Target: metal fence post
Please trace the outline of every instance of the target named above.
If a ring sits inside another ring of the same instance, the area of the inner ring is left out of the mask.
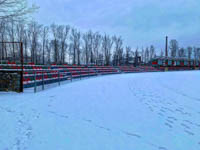
[[[71,83],[72,81],[72,72],[70,72],[70,73]]]
[[[42,70],[42,90],[44,90],[44,72]]]
[[[38,92],[37,91],[37,89],[35,88],[37,88],[36,75],[36,70],[34,73],[34,93]]]
[[[21,57],[21,79],[20,83],[21,81],[20,85],[21,83],[20,92],[23,92],[23,76],[24,68],[23,70],[24,65],[22,64],[24,64],[23,53],[23,42],[20,42],[20,47],[21,51],[20,49]]]
[[[97,77],[98,75],[98,71],[96,70],[94,70],[96,74]]]
[[[88,79],[90,77],[89,74],[89,65],[88,68]]]
[[[60,87],[60,73],[58,69],[58,83]]]

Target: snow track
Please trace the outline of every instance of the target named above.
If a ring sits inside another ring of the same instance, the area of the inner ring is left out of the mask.
[[[8,93],[0,93],[0,150],[41,150],[45,149],[52,150],[116,150],[174,150],[196,150],[200,149],[200,95],[199,91],[200,79],[200,71],[194,71],[192,72],[147,73],[135,74],[130,74],[107,76],[99,78],[93,78],[77,82],[71,83],[35,94],[26,92],[24,94]]]

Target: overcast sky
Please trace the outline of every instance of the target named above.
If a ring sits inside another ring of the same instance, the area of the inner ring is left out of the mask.
[[[53,23],[60,24],[68,24],[72,26],[76,27],[82,31],[86,31],[90,29],[94,31],[98,31],[102,33],[107,33],[111,35],[120,35],[123,37],[125,44],[129,45],[133,47],[145,47],[151,44],[155,45],[159,50],[160,48],[164,49],[165,36],[168,35],[170,39],[177,39],[180,46],[200,46],[200,0],[130,0],[28,0],[34,2],[41,7],[40,8],[39,12],[34,15],[36,20],[44,24],[49,24]]]

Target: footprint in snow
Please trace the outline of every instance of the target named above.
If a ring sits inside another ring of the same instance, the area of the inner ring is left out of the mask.
[[[165,113],[166,111],[162,109],[160,109],[160,112]]]
[[[163,147],[159,147],[159,150],[167,150],[167,148]]]
[[[176,121],[178,120],[174,117],[168,117],[166,118],[170,119],[174,121]]]
[[[162,113],[158,113],[158,115],[163,117],[164,115]]]
[[[162,107],[163,109],[167,111],[174,112],[172,109],[164,107]]]
[[[47,111],[52,114],[56,114],[56,113],[52,111]]]
[[[104,130],[109,131],[110,131],[110,129],[102,126],[95,126],[97,127]]]
[[[148,107],[151,112],[153,112],[154,111],[152,107],[150,106]]]
[[[23,124],[23,121],[19,120],[18,119],[18,123],[19,125]]]
[[[124,132],[126,135],[138,138],[142,138],[141,137],[140,135],[128,132]]]
[[[26,139],[31,139],[32,135],[31,131],[29,131],[24,135],[28,138]]]
[[[66,115],[57,115],[63,118],[67,119],[70,118]]]
[[[192,125],[193,125],[193,122],[192,122],[188,120],[184,120],[184,122],[186,122]]]
[[[193,115],[190,113],[186,112],[182,114],[185,115],[192,117],[191,116]]]
[[[153,105],[154,108],[157,108],[159,106]]]
[[[91,123],[92,121],[93,120],[83,119],[83,121]]]
[[[200,127],[200,124],[196,124],[197,127]]]
[[[165,127],[166,126],[170,128],[174,128],[173,127],[171,124],[167,123],[165,123]]]
[[[184,130],[186,133],[192,136],[194,135],[194,133],[190,131],[186,130]]]
[[[183,113],[182,110],[178,109],[174,110],[181,113]]]
[[[174,122],[168,119],[166,121],[169,123],[173,124]]]
[[[187,129],[192,129],[190,127],[183,123],[181,123],[181,127],[182,126]]]
[[[67,119],[70,117],[66,115],[62,115],[55,113],[57,112],[49,111],[48,112],[56,116]]]

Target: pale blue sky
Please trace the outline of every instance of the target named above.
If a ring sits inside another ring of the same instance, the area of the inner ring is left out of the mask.
[[[34,2],[41,7],[40,8],[39,12],[35,15],[35,19],[44,24],[49,24],[53,23],[62,24],[68,24],[76,27],[82,31],[86,31],[90,29],[104,33],[120,35],[123,37],[125,44],[129,45],[133,47],[137,47],[147,46],[153,43],[158,49],[163,48],[164,50],[164,39],[167,34],[170,39],[174,38],[179,41],[180,46],[200,46],[200,0],[130,0],[29,0]]]

